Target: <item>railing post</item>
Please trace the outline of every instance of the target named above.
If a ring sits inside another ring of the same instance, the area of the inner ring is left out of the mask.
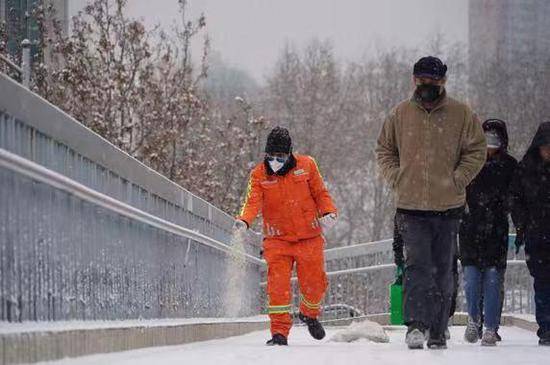
[[[22,83],[25,88],[30,88],[31,70],[31,44],[28,39],[24,39],[21,44],[22,48]]]

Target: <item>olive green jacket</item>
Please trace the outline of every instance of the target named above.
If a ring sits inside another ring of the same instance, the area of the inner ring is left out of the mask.
[[[465,205],[465,189],[483,167],[486,157],[486,141],[479,119],[468,106],[444,94],[441,99],[430,112],[423,108],[415,96],[398,104],[390,113],[384,123],[378,139],[376,148],[377,162],[382,174],[394,190],[397,208],[411,210],[434,211],[444,211]]]

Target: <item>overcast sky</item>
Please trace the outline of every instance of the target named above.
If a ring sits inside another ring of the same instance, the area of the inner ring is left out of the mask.
[[[220,52],[225,61],[249,72],[261,82],[273,65],[283,45],[288,41],[301,45],[313,38],[330,39],[333,43],[337,54],[341,60],[353,60],[359,58],[375,47],[414,46],[422,44],[433,32],[440,32],[450,40],[467,41],[467,0],[189,0],[191,13],[196,14],[205,13],[213,49]],[[177,15],[177,0],[128,0],[130,15],[142,18],[150,25],[159,24],[169,26]],[[73,15],[87,0],[69,0]]]

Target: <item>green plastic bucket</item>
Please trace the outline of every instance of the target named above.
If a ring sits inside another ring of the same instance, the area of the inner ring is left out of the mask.
[[[403,316],[403,286],[400,284],[392,284],[390,287],[390,321],[391,325],[404,325]]]

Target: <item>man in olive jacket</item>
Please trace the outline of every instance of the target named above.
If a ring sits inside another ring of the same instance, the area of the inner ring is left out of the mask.
[[[405,323],[409,326],[406,341],[410,349],[424,348],[424,333],[429,330],[428,348],[446,348],[445,332],[453,291],[453,258],[455,254],[459,221],[465,205],[465,189],[482,168],[486,157],[486,144],[484,134],[478,118],[468,106],[448,96],[445,89],[447,67],[437,57],[424,57],[414,65],[413,78],[416,89],[411,99],[403,101],[392,110],[385,121],[378,139],[376,151],[378,164],[382,174],[394,191],[397,209],[397,225],[404,242],[405,269],[404,292],[404,309]]]

